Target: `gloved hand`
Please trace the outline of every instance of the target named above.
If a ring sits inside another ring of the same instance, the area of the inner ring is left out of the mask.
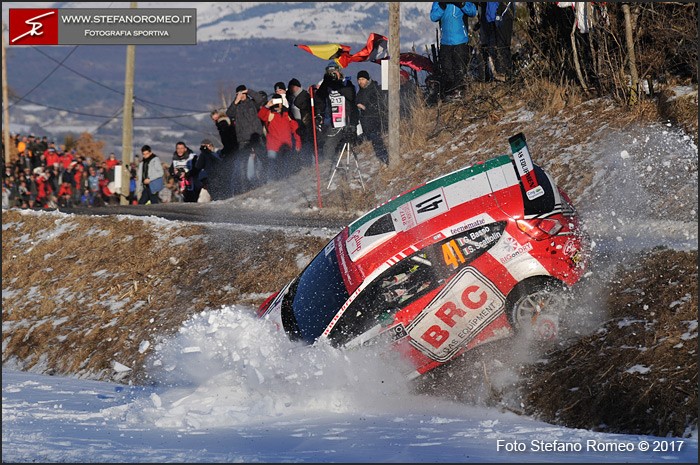
[[[317,133],[322,133],[323,129],[323,117],[320,115],[316,115],[315,120],[316,129]]]

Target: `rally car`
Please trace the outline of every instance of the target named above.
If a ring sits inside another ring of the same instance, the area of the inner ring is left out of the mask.
[[[559,336],[563,293],[576,284],[586,272],[589,242],[569,197],[555,183],[551,176],[532,162],[523,134],[509,138],[512,153],[448,173],[391,199],[351,223],[335,236],[295,279],[260,305],[258,316],[275,321],[290,338],[312,344],[325,339],[337,348],[381,343],[400,351],[416,369],[407,375],[415,378],[477,346],[523,332],[538,340],[553,340]]]

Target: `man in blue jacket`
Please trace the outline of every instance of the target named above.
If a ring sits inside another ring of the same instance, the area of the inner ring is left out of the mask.
[[[430,14],[431,21],[440,23],[440,42],[439,59],[443,77],[443,95],[456,94],[464,84],[466,73],[466,63],[469,52],[468,45],[468,29],[466,17],[473,17],[477,15],[477,8],[472,2],[433,2]]]

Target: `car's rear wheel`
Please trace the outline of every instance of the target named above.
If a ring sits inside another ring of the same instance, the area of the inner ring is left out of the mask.
[[[568,297],[566,287],[560,281],[549,278],[532,278],[517,285],[509,295],[507,302],[507,313],[509,321],[517,333],[539,341],[555,341],[560,338],[561,329],[560,325],[561,317],[565,311],[568,304]]]

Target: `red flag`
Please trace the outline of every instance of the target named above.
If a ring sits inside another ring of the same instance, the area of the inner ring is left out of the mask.
[[[337,59],[340,66],[344,68],[350,63],[355,62],[361,62],[368,61],[377,62],[382,59],[388,57],[388,49],[387,47],[388,41],[385,36],[375,33],[371,33],[368,39],[365,47],[356,53],[351,55],[347,54],[343,54]]]
[[[428,58],[424,56],[411,52],[404,52],[400,54],[400,66],[406,66],[414,70],[419,71],[423,70],[431,74],[433,73],[433,65],[432,61]]]
[[[313,45],[294,45],[297,47],[313,55],[326,60],[334,60],[341,68],[345,68],[350,63],[355,62],[372,61],[376,62],[388,56],[387,41],[386,37],[375,33],[371,33],[364,48],[354,54],[350,54],[351,47],[341,44],[334,43]]]

